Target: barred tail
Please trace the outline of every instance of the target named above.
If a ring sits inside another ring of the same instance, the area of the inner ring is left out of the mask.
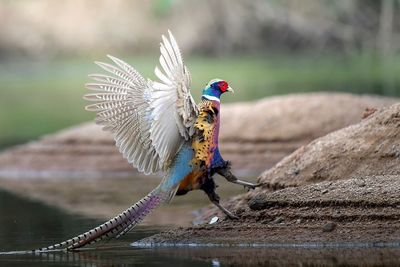
[[[45,252],[47,251],[64,249],[71,250],[79,248],[107,238],[118,237],[126,233],[139,223],[142,220],[154,209],[162,203],[170,199],[172,193],[176,193],[174,189],[166,191],[160,189],[160,186],[159,186],[135,204],[123,212],[99,226],[73,238],[57,244],[32,251],[35,252]]]

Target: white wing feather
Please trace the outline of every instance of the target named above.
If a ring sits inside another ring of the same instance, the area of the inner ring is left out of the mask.
[[[118,148],[125,158],[142,172],[148,174],[167,169],[184,141],[189,139],[193,132],[193,124],[198,113],[198,109],[189,91],[191,80],[190,75],[183,63],[183,60],[175,39],[169,31],[169,40],[162,35],[160,63],[163,72],[156,67],[155,72],[160,81],[145,80],[134,68],[118,58],[108,56],[115,65],[99,62],[95,63],[113,75],[94,74],[89,76],[96,82],[86,84],[87,88],[96,92],[84,96],[85,100],[97,102],[86,107],[87,110],[97,112],[96,122],[106,130],[112,132]]]
[[[151,129],[151,139],[163,162],[173,158],[183,142],[188,139],[193,133],[193,125],[198,113],[197,107],[189,91],[191,80],[190,74],[185,66],[178,46],[174,37],[169,30],[169,39],[162,35],[163,42],[159,45],[161,54],[159,61],[162,68],[162,72],[157,66],[155,69],[155,74],[161,81],[151,83],[152,91],[152,95],[150,105],[154,113],[154,118]]]

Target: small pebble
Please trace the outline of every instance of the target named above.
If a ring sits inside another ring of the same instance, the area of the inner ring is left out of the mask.
[[[214,217],[210,220],[209,224],[214,224],[220,219],[216,216]]]
[[[329,192],[329,190],[327,189],[325,189],[320,193],[325,194]]]
[[[330,222],[326,223],[323,227],[322,231],[325,232],[331,232],[336,229],[337,225],[337,224],[333,222]]]
[[[256,196],[250,200],[248,204],[251,210],[262,210],[266,208],[266,201],[264,197],[262,196]]]
[[[278,224],[284,222],[284,218],[282,217],[277,217],[274,221],[275,224]]]

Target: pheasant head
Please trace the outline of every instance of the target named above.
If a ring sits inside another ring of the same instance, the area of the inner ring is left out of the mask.
[[[234,91],[228,84],[227,82],[221,79],[212,79],[206,86],[203,90],[202,94],[202,98],[204,98],[210,100],[215,100],[219,102],[222,94],[229,91],[233,93]]]

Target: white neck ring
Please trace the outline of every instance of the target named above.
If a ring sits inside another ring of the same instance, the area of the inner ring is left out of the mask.
[[[201,96],[209,100],[213,100],[219,102],[220,102],[220,99],[218,97],[207,95],[203,95]]]

